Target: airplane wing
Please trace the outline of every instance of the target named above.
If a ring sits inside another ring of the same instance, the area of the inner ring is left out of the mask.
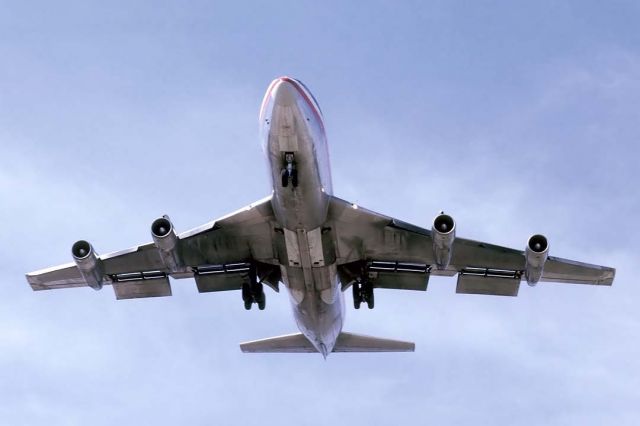
[[[365,270],[375,287],[398,289],[426,290],[429,276],[433,275],[458,276],[457,293],[517,296],[520,281],[524,278],[525,255],[523,251],[456,237],[452,247],[452,258],[447,268],[443,270],[435,269],[435,258],[431,231],[368,210],[333,196],[330,206],[329,216],[335,230],[340,279],[344,289]],[[549,256],[544,266],[541,281],[599,285],[612,285],[616,269]]]
[[[160,251],[153,242],[121,251],[99,256],[104,275],[103,283],[113,285],[117,299],[165,296],[172,295],[168,276],[176,279],[194,277],[200,292],[218,291],[240,289],[248,275],[251,265],[257,265],[257,273],[262,282],[271,286],[277,291],[279,272],[277,257],[272,245],[273,215],[270,196],[231,214],[179,235],[177,250],[181,255],[182,267],[177,272],[166,266]],[[32,290],[42,290],[88,286],[82,274],[74,262],[26,274]]]

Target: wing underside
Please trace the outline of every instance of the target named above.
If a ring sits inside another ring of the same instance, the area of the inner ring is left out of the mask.
[[[277,256],[273,248],[273,214],[268,197],[220,219],[179,235],[178,248],[184,267],[178,271],[172,270],[166,265],[160,252],[153,242],[98,257],[104,273],[102,284],[112,285],[117,299],[125,299],[168,296],[172,294],[169,279],[194,278],[199,292],[210,292],[240,289],[244,281],[248,279],[250,267],[255,264],[258,279],[277,290],[279,275]],[[75,263],[70,263],[26,274],[27,279],[34,291],[89,286]]]
[[[445,270],[436,269],[431,231],[371,211],[337,198],[332,198],[329,213],[335,231],[340,277],[344,289],[365,271],[376,288],[426,290],[431,275],[457,276],[456,293],[516,296],[524,276],[525,256],[523,251],[456,237],[453,245],[451,262]],[[545,264],[541,281],[550,282],[601,285],[612,285],[616,269],[549,256]]]
[[[457,276],[456,292],[460,293],[516,296],[524,274],[525,256],[523,251],[460,238],[455,238],[450,265],[444,270],[435,268],[431,231],[368,210],[332,196],[329,209],[328,222],[334,232],[334,243],[339,276],[344,288],[363,274],[378,288],[426,291],[430,277],[434,275]],[[278,246],[277,227],[269,197],[229,215],[179,235],[179,248],[185,267],[179,271],[169,270],[155,244],[151,243],[100,256],[104,271],[104,284],[111,284],[118,299],[171,296],[170,277],[177,279],[193,277],[200,292],[210,292],[240,289],[247,279],[252,265],[256,266],[258,279],[277,290],[280,279],[279,267],[282,248]],[[615,275],[615,269],[549,256],[540,281],[551,282],[602,285],[611,285]],[[27,274],[27,279],[34,290],[41,290],[88,286],[75,264],[70,263]]]

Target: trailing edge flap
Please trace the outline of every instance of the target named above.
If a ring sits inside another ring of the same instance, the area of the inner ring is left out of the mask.
[[[415,343],[409,342],[380,338],[350,333],[341,332],[337,340],[333,352],[413,352],[415,349]],[[249,353],[314,353],[318,351],[302,333],[293,334],[264,339],[243,343],[240,345],[242,352]]]

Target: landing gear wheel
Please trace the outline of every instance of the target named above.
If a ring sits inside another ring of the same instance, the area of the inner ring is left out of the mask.
[[[291,179],[291,183],[294,188],[298,186],[298,179],[296,167],[295,156],[293,152],[285,152],[284,154],[283,163],[284,167],[281,173],[282,187],[287,187],[289,183],[289,179]]]
[[[353,293],[353,298],[354,308],[356,309],[360,309],[360,307],[362,300],[362,296],[360,287],[360,283],[356,282],[355,281],[352,285]]]
[[[252,265],[249,270],[247,281],[242,284],[242,297],[244,304],[245,310],[251,310],[253,304],[257,302],[259,310],[264,310],[266,305],[266,298],[263,284],[259,281],[255,267]]]
[[[258,282],[255,282],[251,287],[251,293],[254,301],[256,301],[256,302],[260,299],[261,295],[264,295],[263,284]]]
[[[244,302],[251,301],[252,299],[251,291],[250,289],[250,285],[247,283],[243,283],[242,288],[242,298]]]
[[[362,285],[362,289],[363,301],[365,301],[366,302],[369,309],[373,309],[374,307],[374,293],[373,284],[370,282],[366,282]]]
[[[374,296],[373,289],[371,289],[371,290],[367,296],[366,301],[367,305],[369,309],[373,309],[374,307]]]

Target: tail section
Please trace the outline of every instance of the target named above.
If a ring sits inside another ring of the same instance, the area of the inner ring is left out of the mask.
[[[296,333],[298,334],[293,334],[269,338],[242,343],[240,345],[242,352],[249,353],[313,353],[318,351],[302,333]]]
[[[374,337],[350,333],[342,332],[338,337],[332,352],[413,352],[415,349],[415,343]],[[243,343],[240,345],[242,352],[249,353],[314,353],[318,352],[308,339],[301,333],[293,334],[264,339]]]
[[[411,342],[380,338],[356,334],[343,332],[338,337],[333,352],[414,352],[415,348],[415,344]]]

